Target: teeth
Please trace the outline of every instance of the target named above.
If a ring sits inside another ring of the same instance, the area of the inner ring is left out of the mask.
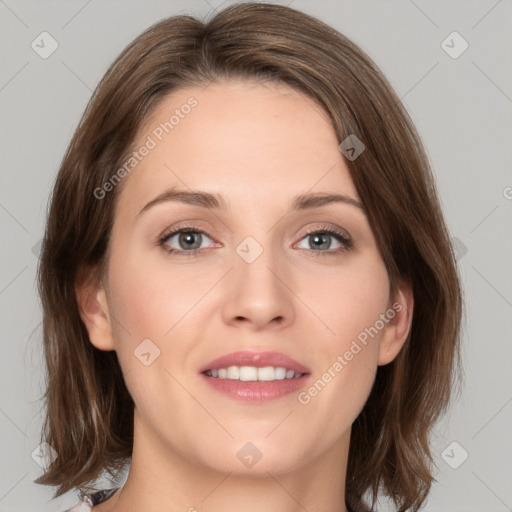
[[[239,368],[239,379],[243,381],[255,381],[259,379],[258,369],[254,367],[243,366]],[[229,371],[228,374],[229,376]]]
[[[227,378],[230,379],[236,380],[240,379],[240,368],[236,366],[231,366],[227,368]]]
[[[290,379],[295,378],[299,378],[304,374],[300,373],[296,373],[292,370],[287,369],[283,367],[275,367],[269,366],[260,368],[248,366],[229,366],[231,367],[206,370],[206,375],[216,378],[236,380],[247,381],[268,381]]]

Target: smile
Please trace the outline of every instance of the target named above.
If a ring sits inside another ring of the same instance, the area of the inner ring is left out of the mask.
[[[266,401],[275,400],[300,391],[312,378],[310,369],[289,356],[275,351],[264,351],[242,350],[216,358],[199,368],[200,375],[210,389],[231,399],[247,403],[260,404]]]

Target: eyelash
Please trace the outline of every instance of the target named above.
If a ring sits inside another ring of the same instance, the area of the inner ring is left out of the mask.
[[[346,233],[338,229],[327,226],[320,226],[304,234],[301,239],[314,234],[327,234],[332,236],[343,245],[339,249],[324,251],[325,250],[317,251],[310,249],[306,249],[312,257],[325,256],[335,256],[352,249],[352,241]],[[166,241],[174,235],[182,232],[203,234],[211,238],[204,230],[192,225],[188,225],[174,228],[163,233],[158,239],[158,244],[165,252],[179,256],[190,257],[196,256],[202,249],[195,249],[188,251],[184,251],[166,247]]]

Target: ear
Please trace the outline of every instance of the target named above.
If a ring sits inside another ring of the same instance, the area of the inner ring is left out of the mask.
[[[75,291],[80,315],[87,329],[90,341],[96,348],[106,351],[115,350],[106,295],[103,283],[96,277],[96,273],[90,269],[83,269],[80,274],[75,284]]]
[[[406,283],[400,283],[395,296],[390,298],[389,310],[385,313],[389,321],[384,330],[380,342],[378,365],[385,365],[393,361],[400,351],[405,343],[409,334],[412,322],[414,299],[411,286]]]

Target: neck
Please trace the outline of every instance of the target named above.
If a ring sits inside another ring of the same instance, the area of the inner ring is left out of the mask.
[[[283,512],[296,512],[300,510],[330,512],[346,512],[345,501],[345,483],[350,431],[326,452],[315,459],[289,468],[256,472],[257,464],[247,473],[237,473],[235,468],[229,472],[222,472],[183,456],[158,437],[151,433],[135,411],[134,446],[130,470],[124,486],[111,498],[99,507],[106,512],[160,512],[164,510],[171,512],[213,512],[241,510],[248,512],[260,512],[264,510],[279,510]]]

